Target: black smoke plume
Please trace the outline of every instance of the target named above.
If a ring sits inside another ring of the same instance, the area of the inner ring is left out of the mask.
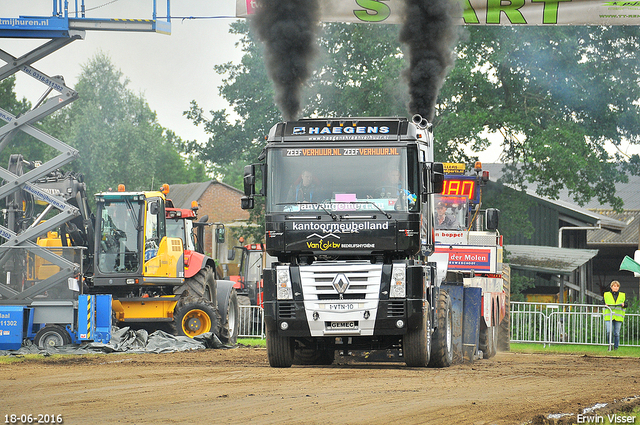
[[[411,114],[419,114],[430,121],[433,121],[438,94],[448,72],[454,63],[454,49],[459,37],[459,30],[455,20],[460,17],[458,2],[447,0],[405,0],[405,7],[402,27],[400,33],[400,41],[406,45],[408,50],[409,67],[406,71],[411,101],[409,106]]]
[[[315,53],[315,41],[319,18],[319,11],[318,0],[260,0],[252,22],[253,26],[265,47],[265,62],[268,74],[274,84],[276,93],[275,100],[285,120],[293,120],[297,118],[301,110],[301,94],[303,86],[311,74],[310,66]]]

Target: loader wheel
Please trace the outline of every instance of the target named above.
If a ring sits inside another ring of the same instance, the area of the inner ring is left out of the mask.
[[[174,310],[174,323],[176,335],[181,336],[187,336],[191,338],[205,333],[212,332],[219,336],[219,322],[217,310],[213,304],[201,298],[195,299],[188,297],[180,300]]]
[[[416,329],[409,329],[403,339],[402,346],[402,350],[406,365],[410,367],[425,367],[429,364],[431,353],[432,336],[431,331],[431,313],[428,301],[424,308],[422,321],[420,327]]]
[[[294,342],[292,338],[280,336],[277,331],[267,329],[266,336],[267,356],[271,367],[284,368],[292,367],[294,358]]]
[[[239,313],[239,328],[240,328],[239,332],[243,335],[252,335],[253,325],[252,320],[252,316],[251,301],[247,295],[238,295]]]
[[[188,294],[193,297],[200,297],[210,302],[215,303],[217,294],[216,293],[216,284],[213,269],[209,266],[207,266],[199,271],[195,276],[186,279],[182,285],[174,289],[174,295],[181,295],[188,290]]]
[[[66,345],[71,344],[71,337],[65,328],[60,325],[48,325],[38,331],[34,339],[34,344],[41,349],[60,347]]]
[[[335,350],[331,349],[317,350],[305,348],[295,348],[294,355],[293,364],[300,365],[329,365],[333,364],[335,357]]]
[[[436,328],[433,334],[432,350],[429,367],[449,367],[453,361],[453,337],[452,332],[453,320],[452,307],[450,298],[446,292],[440,292],[436,302],[435,321]]]

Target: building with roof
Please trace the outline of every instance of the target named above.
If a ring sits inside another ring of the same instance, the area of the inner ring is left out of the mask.
[[[231,237],[230,229],[246,225],[249,218],[249,213],[240,207],[240,199],[243,195],[243,192],[227,184],[215,180],[205,181],[207,182],[170,185],[170,190],[167,198],[171,200],[176,208],[191,208],[192,201],[196,201],[199,205],[198,216],[202,218],[208,216],[207,223],[214,223],[205,230],[205,253],[210,255],[220,263],[226,263],[227,251],[237,245],[237,241]],[[216,240],[213,229],[222,226],[226,229],[225,241],[220,243]]]
[[[608,289],[611,280],[619,280],[623,291],[632,297],[639,294],[638,280],[631,272],[618,270],[625,255],[632,257],[639,245],[640,203],[637,188],[640,183],[640,177],[630,177],[629,182],[616,184],[616,194],[623,199],[625,210],[618,214],[609,206],[600,205],[595,198],[581,208],[571,201],[568,190],[561,191],[557,201],[536,194],[536,185],[530,184],[525,193],[534,203],[528,210],[528,216],[535,230],[531,238],[515,235],[505,242],[508,252],[511,245],[518,246],[508,257],[514,271],[535,279],[536,287],[530,293],[557,294],[558,300],[567,297],[573,301],[594,302],[601,300],[601,294]],[[502,164],[483,164],[483,169],[490,171],[490,181],[501,188]],[[501,219],[508,220],[508,216]]]

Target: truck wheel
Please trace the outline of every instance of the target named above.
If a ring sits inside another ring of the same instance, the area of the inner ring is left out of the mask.
[[[174,323],[176,335],[183,336],[194,337],[208,332],[212,332],[219,337],[219,325],[218,312],[213,304],[201,298],[186,297],[179,301],[174,310]]]
[[[429,364],[430,367],[449,367],[453,361],[452,317],[452,307],[450,298],[446,292],[440,292],[436,305],[435,316],[436,328],[433,334],[432,349],[431,358]]]
[[[216,297],[216,284],[213,270],[210,266],[206,266],[195,275],[193,277],[185,279],[184,283],[180,286],[174,289],[174,295],[181,295],[186,291],[188,291],[189,295],[193,297],[200,297],[210,302],[215,303]]]
[[[240,334],[244,335],[252,335],[252,316],[251,301],[247,295],[238,295],[239,313]]]
[[[497,339],[498,327],[496,326],[487,327],[483,320],[480,327],[479,342],[479,348],[483,353],[483,358],[488,359],[494,357],[496,353],[497,349]]]
[[[510,351],[510,334],[511,336],[510,327],[510,279],[504,279],[503,287],[506,294],[505,299],[505,315],[499,327],[498,334],[498,349],[502,351]]]
[[[266,337],[266,342],[268,359],[271,367],[284,368],[289,367],[293,364],[294,356],[294,342],[292,338],[280,336],[277,331],[267,330]]]
[[[60,325],[47,325],[36,333],[33,343],[41,349],[60,347],[71,343],[71,337],[65,328]]]
[[[228,296],[224,305],[219,306],[222,321],[221,338],[222,342],[231,345],[236,345],[237,341],[240,321],[239,313],[238,298],[235,289],[232,288]]]
[[[431,340],[432,336],[431,331],[431,314],[429,305],[427,302],[426,305],[420,327],[417,329],[408,330],[407,334],[404,336],[402,346],[406,365],[410,367],[425,367],[429,364],[431,353]]]
[[[295,349],[294,354],[293,364],[300,365],[332,365],[335,359],[335,350],[330,349],[320,350],[316,350],[304,348]]]

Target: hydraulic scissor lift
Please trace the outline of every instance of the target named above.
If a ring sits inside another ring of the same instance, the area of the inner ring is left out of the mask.
[[[5,199],[5,225],[0,225],[0,316],[3,306],[12,307],[23,306],[25,315],[32,309],[38,309],[46,299],[47,314],[34,316],[45,316],[48,324],[58,316],[68,331],[77,330],[77,323],[68,323],[69,309],[78,310],[77,295],[82,293],[82,256],[61,255],[62,248],[50,249],[37,244],[36,239],[81,215],[88,217],[78,207],[69,203],[70,194],[55,190],[42,183],[50,175],[79,156],[78,150],[33,126],[39,121],[77,99],[78,93],[66,86],[62,76],[50,76],[34,67],[34,63],[76,40],[83,39],[87,30],[171,33],[170,0],[166,0],[166,20],[157,20],[157,0],[153,0],[152,19],[87,18],[85,0],[75,0],[70,11],[69,0],[53,0],[52,16],[0,17],[0,38],[48,40],[17,58],[0,48],[0,59],[6,63],[0,69],[0,81],[21,72],[46,86],[45,92],[30,110],[17,117],[0,106],[0,153],[4,150],[18,132],[23,132],[54,149],[58,154],[54,158],[23,172],[23,158],[12,154],[8,168],[0,167],[0,199]],[[38,257],[47,264],[59,268],[58,272],[27,287],[20,281],[25,279],[15,271],[24,265],[27,254]],[[25,195],[46,205],[45,211],[29,223],[23,221]],[[54,288],[62,286],[77,289],[61,293],[76,294],[70,298],[48,299]],[[0,320],[0,346],[7,330],[2,327],[4,322]],[[24,336],[33,334],[25,329]]]

